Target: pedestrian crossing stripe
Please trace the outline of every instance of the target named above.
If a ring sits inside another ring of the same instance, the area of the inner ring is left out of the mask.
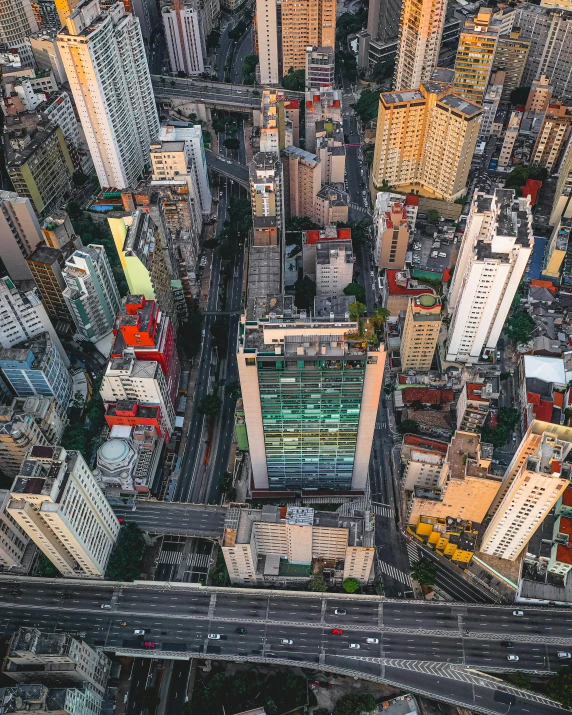
[[[204,569],[208,569],[209,565],[210,557],[208,554],[198,554],[196,553],[191,555],[191,558],[189,559],[188,566],[193,567]]]
[[[377,563],[381,571],[386,575],[390,577],[411,588],[413,587],[413,585],[410,576],[399,569],[378,559]]]
[[[377,504],[372,502],[371,509],[375,515],[391,518],[393,517],[393,510],[390,506],[382,504]]]
[[[181,563],[182,559],[182,551],[161,551],[157,560],[157,564],[164,564],[177,565]]]

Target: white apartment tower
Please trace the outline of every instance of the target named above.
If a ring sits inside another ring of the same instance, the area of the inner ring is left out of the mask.
[[[29,452],[11,489],[11,499],[7,506],[7,512],[65,577],[103,577],[109,557],[120,530],[120,526],[105,496],[97,484],[82,455],[74,451],[67,452],[63,447],[33,446]]]
[[[481,552],[499,558],[514,561],[519,555],[570,483],[570,464],[563,464],[572,447],[572,428],[534,420],[530,426],[509,466],[501,487],[491,508],[492,518],[482,539]]]
[[[179,0],[173,0],[171,7],[164,7],[161,14],[167,42],[167,46],[172,72],[183,72],[188,75],[198,75],[204,71],[204,58],[206,54],[205,40],[202,33],[199,3],[192,0],[187,0],[183,3]]]
[[[83,0],[72,12],[58,36],[58,45],[80,119],[101,186],[123,189],[135,185],[140,174],[149,164],[149,146],[159,133],[159,123],[139,21],[125,10],[123,3],[117,2],[102,15],[98,0]]]
[[[256,5],[256,27],[259,51],[259,59],[260,81],[261,85],[278,85],[281,78],[279,62],[279,42],[278,33],[277,0],[257,0]]]
[[[395,90],[400,90],[418,88],[421,83],[427,83],[438,63],[439,54],[447,6],[447,0],[403,0],[399,28],[396,67],[393,86]]]
[[[30,0],[3,0],[0,4],[0,46],[4,46],[9,49],[16,49],[23,63],[29,65],[34,64],[29,38],[32,34],[37,33],[39,29]]]
[[[448,338],[447,361],[474,363],[487,356],[494,350],[534,245],[531,224],[530,198],[516,198],[513,189],[496,189],[494,195],[477,192],[472,204],[449,295],[449,311],[452,315]]]

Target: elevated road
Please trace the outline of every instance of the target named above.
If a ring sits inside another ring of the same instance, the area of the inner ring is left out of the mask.
[[[152,534],[171,535],[181,535],[198,538],[218,538],[222,535],[227,511],[226,507],[192,504],[183,504],[168,502],[139,501],[134,509],[132,505],[112,505],[114,512],[118,518],[123,519],[125,523],[134,522],[138,524],[142,530]]]
[[[249,175],[248,168],[242,164],[233,160],[224,158],[207,149],[205,153],[208,167],[219,174],[236,182],[240,185],[247,189],[249,188]]]
[[[559,669],[558,650],[572,651],[572,623],[569,610],[525,608],[521,617],[513,615],[513,607],[386,600],[379,597],[213,588],[188,584],[151,582],[135,584],[0,576],[0,636],[5,636],[21,625],[34,626],[47,631],[68,631],[82,633],[89,644],[120,654],[185,660],[193,657],[293,665],[383,682],[482,713],[520,715],[563,715],[566,711],[553,702],[537,694],[524,692],[487,675],[484,671],[501,672],[520,671],[548,673]],[[500,642],[509,638],[514,647],[507,649]],[[506,660],[509,653],[520,657],[516,663]],[[134,629],[145,629],[145,636],[134,636]],[[155,647],[146,649],[143,641],[153,642]],[[219,634],[219,639],[209,639],[207,634]]]

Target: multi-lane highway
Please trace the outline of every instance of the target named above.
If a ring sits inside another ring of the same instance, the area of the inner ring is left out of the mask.
[[[192,504],[182,504],[167,502],[158,502],[141,500],[135,505],[112,504],[112,507],[117,517],[121,519],[126,523],[135,522],[146,532],[154,534],[182,535],[190,537],[209,538],[219,538],[223,532],[227,509],[222,507]]]
[[[179,584],[138,584],[80,583],[69,580],[11,579],[4,575],[0,579],[0,635],[6,635],[22,624],[50,631],[59,630],[84,633],[86,642],[117,653],[179,658],[197,656],[222,659],[275,662],[312,667],[320,670],[344,672],[368,679],[390,682],[402,687],[483,712],[504,713],[507,705],[498,699],[498,691],[515,695],[511,715],[546,715],[563,711],[544,699],[502,685],[475,670],[552,672],[562,664],[556,653],[572,650],[572,623],[569,610],[524,608],[522,617],[513,615],[513,607],[396,601],[374,597],[209,588]],[[508,661],[507,654],[518,655],[519,661]],[[134,635],[135,629],[145,629],[145,636]],[[502,646],[510,638],[512,648]],[[20,595],[8,593],[20,588]],[[144,642],[155,644],[145,649]]]

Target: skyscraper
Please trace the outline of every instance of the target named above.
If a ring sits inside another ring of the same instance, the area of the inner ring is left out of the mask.
[[[401,15],[399,23],[399,34],[396,66],[393,85],[396,90],[419,88],[421,84],[429,81],[435,67],[437,66],[447,7],[447,0],[404,0],[401,7]]]
[[[448,308],[452,316],[448,334],[447,361],[475,363],[493,353],[513,300],[531,254],[534,243],[530,202],[530,198],[516,198],[513,189],[496,189],[493,196],[478,191],[473,200],[461,246],[450,291]]]
[[[120,526],[108,502],[95,480],[81,453],[74,451],[67,452],[63,447],[36,446],[31,448],[11,489],[11,499],[7,506],[7,512],[65,577],[103,577],[111,551],[119,533]]]
[[[461,34],[455,62],[455,73],[453,89],[457,94],[474,103],[482,106],[492,68],[499,35],[500,23],[496,22],[492,17],[493,12],[491,8],[483,8],[471,19],[466,20]]]
[[[284,204],[287,217],[296,216],[302,217],[307,216],[313,218],[316,210],[316,197],[322,186],[322,175],[320,159],[314,154],[293,146],[288,146],[282,152],[282,161],[284,173]]]
[[[30,0],[4,0],[0,5],[0,44],[10,49],[17,49],[22,61],[26,64],[33,64],[33,57],[28,38],[39,30]]]
[[[306,59],[306,50],[308,46],[335,47],[336,14],[336,4],[334,0],[282,0],[281,6],[282,50],[282,71],[285,76],[292,67],[296,70],[305,69]]]
[[[494,68],[505,72],[505,76],[502,93],[502,101],[509,101],[511,92],[515,89],[520,86],[527,60],[530,47],[530,41],[521,38],[522,30],[516,27],[508,34],[500,34],[496,48],[493,63]]]
[[[187,0],[183,3],[179,0],[173,0],[171,6],[163,7],[161,13],[167,44],[168,53],[172,71],[177,72],[181,71],[188,75],[198,75],[204,71],[204,58],[206,54],[205,41],[201,31],[200,8],[197,0]]]
[[[150,143],[158,137],[159,124],[139,21],[126,11],[123,3],[118,2],[111,6],[105,14],[101,14],[98,0],[83,0],[72,12],[58,36],[58,45],[82,125],[101,186],[123,188],[134,185],[144,168],[150,165],[149,151]]]
[[[440,299],[436,296],[425,294],[414,298],[410,298],[402,334],[400,351],[401,357],[401,371],[411,370],[430,371],[442,323],[441,311],[442,307]]]
[[[68,309],[63,293],[66,288],[66,283],[63,276],[63,271],[65,267],[65,257],[63,252],[57,248],[52,248],[41,243],[28,258],[27,263],[39,291],[42,302],[51,320],[55,323],[60,320],[72,323],[72,317]]]
[[[43,245],[43,238],[40,226],[30,200],[13,192],[5,191],[0,191],[0,254],[3,262],[13,280],[30,279],[31,275],[26,259],[35,249],[39,245]]]
[[[294,492],[307,489],[365,490],[375,423],[385,364],[385,348],[368,343],[368,327],[361,336],[356,322],[332,323],[328,320],[298,321],[293,316],[288,297],[272,298],[265,296],[258,304],[261,321],[242,318],[237,359],[249,441],[255,491],[276,490]],[[273,322],[265,322],[271,313]]]
[[[255,25],[259,59],[260,78],[262,85],[278,85],[282,75],[279,59],[279,41],[277,7],[277,0],[257,0],[256,7]]]

